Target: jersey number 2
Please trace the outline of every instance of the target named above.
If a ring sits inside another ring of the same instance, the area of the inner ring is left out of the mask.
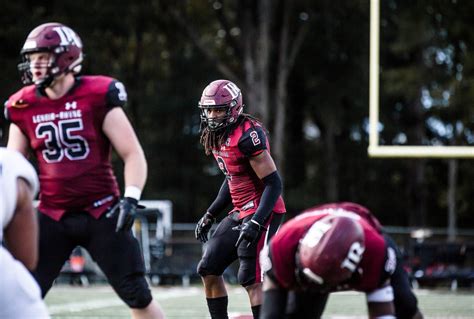
[[[58,162],[62,160],[64,156],[71,160],[80,160],[86,158],[89,153],[89,147],[87,141],[82,136],[73,134],[74,132],[83,130],[83,124],[82,119],[74,119],[70,120],[60,120],[57,125],[52,122],[47,122],[39,124],[36,128],[36,138],[45,138],[45,143],[46,149],[42,151],[43,157],[46,162],[51,163]]]

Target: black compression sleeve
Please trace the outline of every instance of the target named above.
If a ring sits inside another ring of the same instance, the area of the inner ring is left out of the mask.
[[[217,196],[214,201],[210,206],[207,211],[212,214],[215,219],[227,205],[231,203],[231,199],[229,187],[226,178],[221,186],[221,187]]]
[[[260,315],[260,319],[271,319],[286,318],[286,314],[287,296],[287,291],[282,289],[273,289],[263,292],[263,301],[261,310]]]
[[[259,224],[263,226],[267,218],[272,211],[274,207],[276,202],[281,194],[282,190],[282,182],[277,170],[262,179],[265,186],[265,188],[262,194],[259,206],[256,211],[252,219],[259,223]]]

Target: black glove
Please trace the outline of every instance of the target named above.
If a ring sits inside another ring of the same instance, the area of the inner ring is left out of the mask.
[[[247,243],[247,247],[249,247],[252,243],[258,239],[260,235],[260,233],[267,229],[254,220],[252,219],[240,225],[232,228],[234,230],[240,231],[240,234],[235,246],[237,248],[244,239],[249,243]]]
[[[195,229],[195,237],[203,243],[207,242],[208,240],[208,234],[215,220],[211,213],[207,212],[203,215],[203,216],[198,222]]]
[[[107,215],[108,218],[111,218],[115,214],[117,210],[119,210],[119,214],[116,226],[116,232],[122,231],[122,230],[126,231],[130,230],[134,222],[135,217],[137,208],[144,208],[144,206],[138,205],[138,201],[136,199],[129,197],[125,197],[116,205],[115,205]]]

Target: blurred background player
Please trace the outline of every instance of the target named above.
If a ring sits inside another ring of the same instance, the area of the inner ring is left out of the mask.
[[[147,174],[147,163],[142,149],[133,129],[122,108],[128,99],[123,83],[106,76],[78,76],[83,58],[81,38],[70,28],[60,23],[46,23],[35,28],[28,36],[21,51],[22,62],[19,67],[25,87],[10,97],[6,104],[6,116],[11,122],[7,147],[26,154],[31,148],[38,162],[41,187],[39,209],[40,240],[39,263],[34,274],[45,296],[73,249],[78,245],[86,248],[105,274],[109,282],[122,300],[130,307],[133,318],[162,318],[163,314],[159,306],[154,302],[144,275],[144,265],[139,245],[131,231],[131,227]],[[125,191],[123,199],[119,202],[120,195],[111,164],[111,146],[124,162]],[[117,203],[118,214],[104,214]]]
[[[46,308],[41,298],[40,289],[28,270],[32,270],[36,267],[38,256],[38,229],[36,212],[33,206],[33,200],[38,190],[38,180],[35,170],[31,165],[20,153],[2,148],[0,150],[0,244],[3,240],[7,247],[0,246],[0,318],[10,319],[49,318]]]
[[[400,253],[392,240],[383,233],[379,222],[365,207],[352,203],[347,202],[330,204],[312,208],[283,225],[278,234],[271,241],[267,251],[261,254],[262,267],[266,272],[264,287],[264,299],[261,318],[320,318],[324,310],[330,292],[346,290],[354,290],[366,293],[369,318],[423,318],[417,307],[417,300],[411,289],[407,275],[402,266]]]
[[[227,293],[222,275],[225,269],[237,258],[240,262],[238,277],[239,282],[248,292],[253,315],[258,318],[262,297],[262,274],[259,262],[259,253],[268,240],[275,234],[281,222],[285,207],[281,194],[282,182],[270,153],[266,132],[261,123],[251,116],[243,113],[242,93],[235,84],[227,80],[217,80],[212,82],[204,89],[199,104],[201,112],[201,141],[207,155],[213,154],[225,178],[216,198],[196,226],[196,238],[206,243],[208,237],[208,233],[216,218],[231,202],[234,208],[220,223],[207,244],[198,267],[198,272],[203,280],[209,310],[212,318],[227,318],[227,308],[228,300]]]

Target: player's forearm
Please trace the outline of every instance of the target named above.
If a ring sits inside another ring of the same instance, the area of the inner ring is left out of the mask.
[[[9,136],[7,144],[7,148],[10,149],[20,152],[22,155],[26,157],[28,149],[28,141],[24,134],[21,131],[14,123],[10,124],[9,132]]]
[[[147,176],[147,163],[146,159],[142,150],[140,149],[128,155],[124,160],[124,170],[125,188],[132,186],[137,188],[143,190],[146,182]]]
[[[215,199],[213,203],[210,206],[207,211],[215,218],[222,212],[222,210],[230,204],[232,200],[231,198],[230,191],[227,180],[224,180],[223,184],[222,184],[218,194]]]
[[[18,191],[17,206],[13,217],[5,231],[5,241],[9,250],[14,257],[21,262],[30,270],[34,270],[36,266],[38,258],[38,228],[36,212],[32,205],[33,195],[25,181],[18,179]]]
[[[272,211],[276,203],[282,192],[282,182],[277,170],[262,179],[264,183],[265,187],[260,201],[259,206],[252,219],[256,221],[259,225],[264,225],[265,221]]]

